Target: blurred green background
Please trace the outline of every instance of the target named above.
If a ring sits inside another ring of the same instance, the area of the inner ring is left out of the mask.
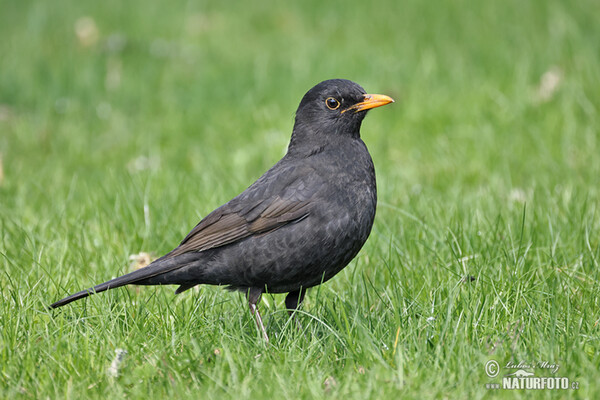
[[[63,397],[150,396],[255,398],[259,396],[380,398],[385,396],[442,397],[526,396],[524,392],[488,391],[484,365],[488,359],[557,362],[561,374],[581,383],[577,396],[597,398],[600,361],[599,307],[600,45],[600,4],[596,1],[507,1],[267,2],[0,1],[0,257],[2,291],[0,345],[0,397]],[[49,314],[45,306],[65,295],[128,271],[130,255],[146,251],[157,256],[173,248],[200,218],[247,187],[284,154],[300,97],[316,83],[329,78],[351,78],[370,92],[391,95],[397,103],[370,113],[361,131],[376,165],[380,203],[373,233],[357,260],[332,281],[309,293],[301,319],[305,330],[299,333],[287,319],[280,296],[267,296],[261,305],[275,342],[266,347],[258,338],[242,297],[212,287],[175,297],[169,288],[120,289]],[[106,375],[117,347],[129,351],[117,378]]]

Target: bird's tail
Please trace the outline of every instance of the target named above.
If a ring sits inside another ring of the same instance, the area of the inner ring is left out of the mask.
[[[156,260],[147,266],[127,274],[71,295],[56,302],[50,305],[49,308],[54,309],[97,293],[131,284],[144,284],[144,281],[157,276],[165,274],[174,270],[188,265],[191,260],[186,260],[191,254],[187,253],[174,257],[167,255]]]

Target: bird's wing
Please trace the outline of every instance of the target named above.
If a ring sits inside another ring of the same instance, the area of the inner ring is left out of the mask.
[[[253,235],[265,233],[279,228],[287,224],[298,221],[308,216],[314,203],[314,195],[322,185],[322,181],[314,178],[310,180],[310,184],[306,184],[307,175],[296,175],[296,179],[286,182],[278,180],[271,185],[259,184],[260,180],[235,199],[214,211],[204,218],[167,257],[172,257],[189,252],[197,252],[227,245]],[[272,188],[265,192],[264,187]]]

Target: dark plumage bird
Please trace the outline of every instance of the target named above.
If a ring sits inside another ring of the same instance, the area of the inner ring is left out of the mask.
[[[179,284],[176,294],[200,284],[226,285],[231,289],[246,292],[251,310],[264,337],[268,339],[256,305],[264,291],[275,293],[288,293],[285,303],[289,310],[296,309],[303,299],[306,289],[329,280],[347,265],[357,254],[370,234],[376,210],[376,187],[374,165],[365,145],[360,136],[360,128],[367,110],[394,102],[389,96],[367,94],[361,86],[349,80],[335,79],[321,82],[306,93],[297,110],[293,131],[287,153],[282,159],[242,193],[202,219],[175,249],[143,268],[64,298],[49,307],[56,308],[96,293],[130,284],[143,285]]]

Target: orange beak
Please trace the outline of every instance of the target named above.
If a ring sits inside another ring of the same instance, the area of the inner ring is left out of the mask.
[[[385,95],[375,94],[364,94],[364,101],[355,104],[351,106],[346,109],[341,111],[341,113],[352,110],[356,112],[367,110],[378,107],[386,105],[395,101],[390,97]]]

